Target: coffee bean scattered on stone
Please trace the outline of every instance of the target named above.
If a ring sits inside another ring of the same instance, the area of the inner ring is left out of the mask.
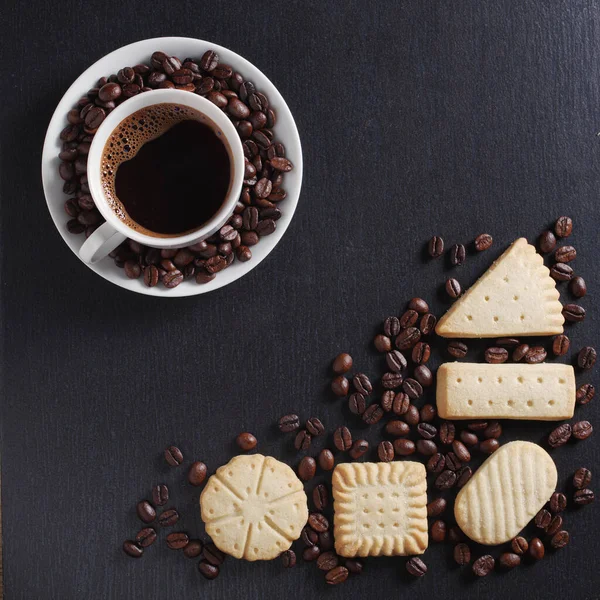
[[[573,476],[572,482],[574,487],[579,490],[587,487],[590,485],[592,478],[592,474],[590,470],[584,467],[579,467],[575,472]],[[566,504],[566,497],[565,499],[565,506]]]
[[[298,429],[300,425],[300,420],[297,414],[289,414],[281,417],[278,423],[279,430],[285,433],[294,431]]]
[[[460,244],[454,244],[450,250],[450,261],[452,265],[457,266],[462,265],[465,261],[466,255],[466,251],[464,245]]]
[[[155,506],[164,506],[168,502],[169,498],[169,491],[168,487],[164,484],[158,484],[152,488],[152,500]]]
[[[334,372],[341,375],[347,372],[352,368],[353,362],[352,357],[347,353],[340,353],[335,359],[333,363],[333,368]]]
[[[576,276],[571,279],[569,285],[569,289],[572,295],[577,298],[581,298],[587,294],[587,287],[584,279],[580,276]]]
[[[134,558],[140,558],[143,554],[143,549],[134,542],[130,540],[126,540],[123,544],[123,549],[125,553]]]
[[[415,577],[421,577],[425,575],[427,571],[427,567],[421,559],[417,557],[412,557],[407,561],[406,565],[406,569],[408,573]]]
[[[258,443],[256,437],[252,434],[248,432],[243,432],[238,435],[236,439],[236,443],[242,451],[249,451],[255,449]]]
[[[428,244],[428,252],[431,257],[436,258],[442,255],[444,251],[444,243],[442,238],[438,236],[433,236],[430,240]]]
[[[469,546],[465,543],[458,543],[454,548],[453,552],[453,556],[455,561],[459,566],[464,566],[470,563],[471,557],[471,552]]]
[[[553,340],[552,348],[553,352],[556,356],[562,356],[566,355],[569,349],[570,345],[570,340],[565,334],[561,334],[556,336]]]
[[[494,569],[495,563],[495,559],[490,555],[485,555],[478,558],[473,564],[472,569],[474,574],[479,577],[483,577],[489,575]]]
[[[547,230],[540,235],[538,239],[538,244],[541,252],[545,254],[552,252],[555,248],[557,243],[556,238],[551,231]]]
[[[492,235],[483,233],[477,236],[474,243],[475,249],[479,252],[484,251],[488,249],[492,246],[493,240]]]
[[[335,464],[334,454],[328,449],[322,449],[318,456],[318,463],[320,468],[325,471],[329,471],[332,470]]]
[[[543,542],[539,538],[535,537],[530,541],[529,545],[529,549],[528,553],[531,558],[537,561],[543,559],[545,554],[545,548]]]
[[[558,237],[563,238],[568,237],[572,233],[572,229],[573,225],[571,218],[566,216],[562,216],[557,219],[555,226],[555,232]]]
[[[168,464],[172,466],[179,466],[183,461],[183,455],[181,451],[178,447],[174,446],[169,446],[164,453],[165,458]]]
[[[188,474],[188,480],[191,485],[196,486],[200,486],[205,481],[207,474],[207,468],[206,464],[200,461],[195,461],[190,467]]]

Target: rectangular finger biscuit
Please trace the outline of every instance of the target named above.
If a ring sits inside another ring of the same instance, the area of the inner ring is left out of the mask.
[[[332,487],[334,502],[334,528],[335,548],[338,554],[345,557],[412,555],[423,553],[428,545],[426,474],[424,466],[416,462],[403,461],[386,463],[348,463],[338,465],[333,472]]]
[[[464,419],[487,418],[533,420],[559,420],[572,418],[574,412],[576,388],[573,366],[561,364],[482,364],[454,362],[441,365],[437,373],[437,390],[436,395],[438,414],[445,419]]]

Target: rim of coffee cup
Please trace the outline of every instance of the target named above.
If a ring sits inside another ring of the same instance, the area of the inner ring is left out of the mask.
[[[233,212],[242,188],[244,173],[244,156],[240,137],[228,117],[215,105],[204,97],[181,90],[173,89],[157,89],[140,94],[119,105],[107,116],[98,129],[90,146],[87,171],[90,193],[99,211],[107,222],[117,230],[131,239],[149,247],[164,248],[184,247],[209,237],[224,225]],[[165,103],[183,105],[198,111],[214,124],[223,135],[229,148],[232,161],[232,181],[227,195],[218,211],[200,227],[184,235],[164,237],[146,235],[126,225],[109,206],[102,188],[100,173],[101,169],[101,160],[105,145],[112,133],[120,123],[132,114],[146,107]]]

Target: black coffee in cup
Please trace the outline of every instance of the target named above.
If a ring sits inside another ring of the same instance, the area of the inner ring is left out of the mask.
[[[217,212],[225,200],[231,184],[233,162],[227,142],[217,126],[201,113],[189,107],[177,104],[163,103],[143,108],[124,119],[109,136],[103,150],[101,168],[102,186],[109,204],[116,215],[130,227],[146,235],[157,237],[171,237],[191,232],[199,228]]]

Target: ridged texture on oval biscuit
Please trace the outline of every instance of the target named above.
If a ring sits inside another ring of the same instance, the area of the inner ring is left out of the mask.
[[[556,488],[557,478],[556,466],[548,453],[539,446],[530,442],[516,441],[504,445],[487,459],[457,495],[454,512],[457,523],[464,533],[474,541],[488,545],[496,545],[506,542],[518,534],[546,503]]]
[[[308,517],[307,499],[301,482],[289,466],[271,457],[256,454],[237,456],[220,468],[209,479],[200,497],[201,516],[206,525],[206,530],[218,548],[229,555],[251,561],[258,560],[270,560],[289,548],[294,540],[299,537]]]
[[[496,260],[484,274],[462,297],[458,299],[443,317],[439,320],[436,330],[439,336],[450,338],[473,338],[496,337],[511,335],[551,335],[563,332],[564,317],[555,281],[551,278],[549,270],[543,263],[543,259],[525,238],[519,238]]]
[[[334,519],[334,529],[335,547],[338,554],[347,557],[357,556],[406,555],[422,554],[426,548],[428,541],[427,517],[426,473],[423,464],[407,461],[386,463],[349,463],[338,465],[334,471],[332,481],[335,514]]]

